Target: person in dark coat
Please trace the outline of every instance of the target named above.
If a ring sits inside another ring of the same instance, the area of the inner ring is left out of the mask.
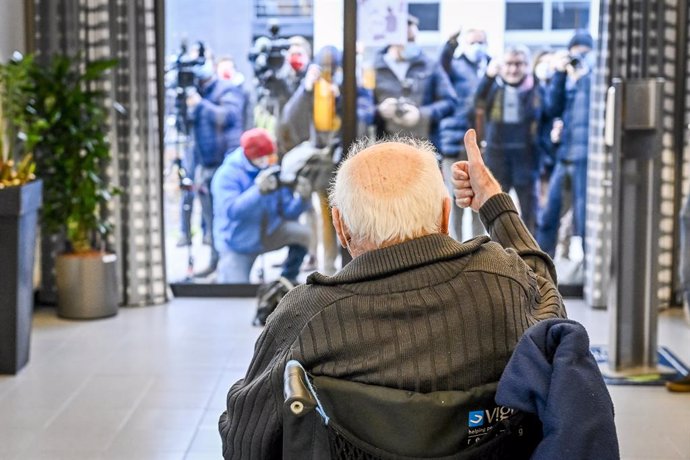
[[[451,113],[456,103],[455,93],[445,72],[435,63],[424,54],[420,46],[416,44],[417,20],[413,15],[408,17],[408,42],[404,44],[392,44],[380,51],[375,58],[375,76],[374,103],[372,107],[378,136],[400,134],[421,138],[428,138],[438,146],[438,124],[440,120]]]
[[[254,355],[244,378],[229,388],[226,410],[218,420],[225,459],[282,458],[283,371],[288,360],[297,360],[312,374],[418,392],[468,390],[484,384],[497,382],[520,336],[531,324],[547,318],[565,317],[565,309],[557,289],[552,261],[539,248],[521,221],[510,198],[485,168],[472,130],[467,137],[469,162],[456,163],[458,204],[479,211],[493,241],[486,235],[461,244],[448,235],[450,198],[438,168],[435,149],[427,142],[416,140],[359,144],[338,171],[330,197],[338,239],[354,259],[332,277],[317,273],[308,276],[307,283],[288,292],[270,316],[256,344]]]
[[[538,145],[538,126],[541,119],[542,106],[539,89],[535,85],[529,69],[529,50],[523,46],[514,46],[506,48],[502,62],[492,61],[478,87],[475,101],[478,118],[485,141],[485,161],[505,192],[514,189],[519,199],[521,217],[530,231],[534,232],[537,218],[540,162]]]
[[[477,87],[484,73],[490,59],[487,50],[487,37],[485,31],[477,29],[468,30],[454,34],[445,44],[441,53],[440,64],[447,74],[456,94],[457,102],[452,113],[440,121],[439,128],[439,148],[441,155],[442,170],[446,184],[452,192],[452,164],[460,160],[466,160],[466,153],[464,149],[463,137],[468,128],[474,128],[474,99]],[[472,212],[472,233],[463,238],[462,223],[463,211],[454,204],[451,211],[451,235],[459,241],[485,233],[478,214]]]

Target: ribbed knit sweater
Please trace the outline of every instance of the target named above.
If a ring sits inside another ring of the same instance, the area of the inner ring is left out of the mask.
[[[430,235],[360,255],[335,275],[312,274],[305,285],[299,286],[288,293],[271,316],[255,347],[255,353],[245,378],[234,384],[228,394],[226,412],[221,415],[219,425],[225,459],[254,459],[281,458],[283,387],[283,372],[287,360],[297,359],[312,373],[418,392],[468,389],[481,384],[497,381],[524,331],[539,320],[567,316],[557,288],[553,262],[540,249],[520,219],[511,198],[504,193],[488,199],[479,213],[489,234],[461,244],[444,234]]]

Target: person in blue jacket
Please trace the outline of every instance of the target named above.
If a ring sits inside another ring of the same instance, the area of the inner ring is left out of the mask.
[[[281,275],[294,284],[312,236],[309,227],[298,222],[299,215],[310,207],[311,185],[305,178],[298,177],[294,188],[280,184],[277,167],[278,155],[275,141],[266,129],[255,128],[245,132],[240,139],[240,146],[227,156],[212,179],[211,188],[214,199],[214,242],[219,255],[217,281],[221,283],[248,283],[250,271],[255,260],[260,254],[288,246],[289,250]]]
[[[478,84],[485,72],[488,63],[490,59],[487,50],[487,36],[485,30],[475,29],[468,29],[452,35],[443,47],[440,57],[440,64],[448,76],[457,96],[457,102],[451,114],[440,121],[439,126],[439,148],[442,158],[441,164],[445,182],[451,193],[453,188],[452,181],[452,164],[456,162],[467,158],[463,141],[465,133],[468,129],[475,127],[474,112],[474,98]],[[462,226],[462,219],[464,210],[453,204],[451,211],[451,236],[460,241],[486,233],[477,213],[467,210],[472,216],[472,233],[463,237]]]
[[[577,31],[568,43],[568,54],[559,56],[556,60],[556,72],[551,80],[545,105],[545,109],[551,117],[560,117],[563,122],[561,140],[556,153],[556,163],[550,180],[547,201],[541,214],[536,237],[541,248],[551,256],[555,255],[564,195],[567,186],[572,189],[573,223],[573,234],[582,237],[584,247],[585,227],[585,213],[590,107],[590,92],[594,57],[592,52],[593,38],[585,31]]]
[[[210,184],[216,171],[223,161],[226,153],[237,149],[244,125],[244,113],[246,98],[243,88],[228,81],[217,78],[212,61],[207,58],[204,64],[194,69],[198,80],[197,91],[188,96],[187,101],[190,121],[193,127],[195,176],[194,182],[202,208],[202,219],[209,236],[205,241],[211,245],[212,252],[209,267],[195,274],[200,277],[207,276],[215,271],[218,261],[218,255],[214,247],[212,228],[213,228],[213,200]]]

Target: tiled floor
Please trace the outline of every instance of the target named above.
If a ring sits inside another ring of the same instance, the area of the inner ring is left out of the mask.
[[[216,429],[217,419],[224,406],[225,396],[229,386],[243,374],[260,330],[250,326],[255,304],[250,300],[224,299],[175,299],[169,305],[135,309],[124,309],[114,318],[95,321],[68,321],[57,319],[53,310],[39,310],[34,317],[31,363],[17,376],[0,376],[0,460],[69,459],[220,459],[220,441]],[[617,424],[624,459],[656,460],[690,459],[690,394],[669,394],[662,388],[610,387],[617,412]],[[679,310],[661,314],[659,329],[659,344],[667,346],[685,362],[690,364],[690,328],[683,323]],[[569,300],[567,304],[571,318],[584,323],[590,332],[592,343],[606,343],[608,335],[606,312],[590,310],[582,302]]]

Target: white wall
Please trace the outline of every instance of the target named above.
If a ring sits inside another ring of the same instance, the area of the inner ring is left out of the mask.
[[[440,33],[442,42],[446,41],[449,36],[461,29],[465,30],[470,28],[486,30],[487,35],[490,55],[497,56],[502,53],[504,45],[505,13],[505,0],[442,0],[440,8]]]
[[[24,52],[25,48],[24,36],[25,30],[24,23],[24,2],[20,0],[0,0],[0,62],[5,62],[11,55],[13,51],[18,50]]]
[[[344,19],[344,0],[316,0],[313,4],[314,44],[314,52],[327,45],[334,45],[342,50]]]

